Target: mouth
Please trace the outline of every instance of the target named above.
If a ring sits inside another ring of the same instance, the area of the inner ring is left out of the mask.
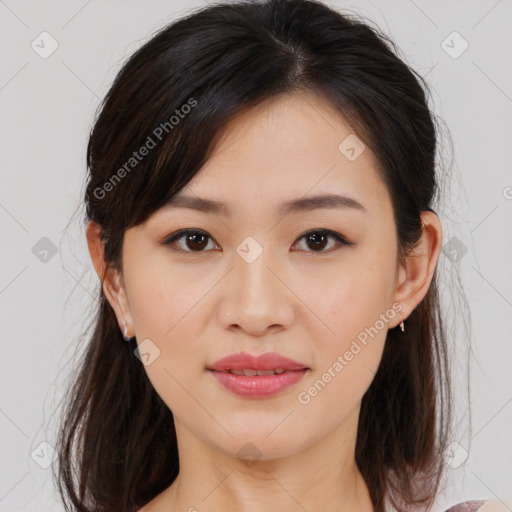
[[[223,389],[234,395],[247,399],[267,399],[278,395],[286,390],[295,386],[310,372],[310,368],[304,368],[300,370],[286,370],[278,368],[274,370],[238,369],[219,371],[208,369],[208,372]]]
[[[297,384],[310,370],[306,365],[277,353],[266,353],[258,355],[253,355],[242,352],[228,356],[207,367],[208,373],[226,390],[233,394],[247,398],[270,398]]]
[[[209,371],[217,372],[222,373],[229,373],[234,375],[243,376],[250,376],[252,377],[257,376],[280,375],[284,373],[289,373],[297,371],[302,371],[300,370],[287,370],[278,368],[278,369],[261,370],[251,369],[234,369],[218,371],[218,370],[209,369]],[[306,370],[309,368],[305,368],[302,370]]]

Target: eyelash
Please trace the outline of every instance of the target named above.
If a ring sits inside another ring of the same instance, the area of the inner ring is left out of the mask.
[[[321,228],[308,231],[298,237],[298,241],[303,239],[312,234],[322,234],[333,238],[342,246],[352,246],[356,244],[349,241],[340,234],[334,231],[326,229],[319,229]],[[183,229],[171,235],[162,242],[163,245],[169,246],[178,240],[183,238],[187,235],[204,235],[213,241],[213,239],[209,234],[204,231],[197,229]],[[188,256],[194,256],[208,251],[204,250],[196,251],[185,250],[180,248],[173,248],[171,249],[185,254]],[[338,247],[333,249],[317,251],[305,251],[314,254],[324,254],[334,252],[342,247]]]

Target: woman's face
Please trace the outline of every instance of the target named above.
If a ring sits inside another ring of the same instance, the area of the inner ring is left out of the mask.
[[[397,267],[397,242],[391,200],[375,169],[376,162],[369,148],[364,148],[341,117],[317,96],[300,94],[275,98],[231,121],[211,159],[179,195],[195,201],[199,198],[223,204],[221,209],[209,211],[174,205],[160,209],[148,221],[126,232],[123,248],[123,280],[127,303],[123,314],[146,362],[144,368],[156,391],[172,411],[178,428],[185,429],[206,444],[233,455],[250,447],[263,459],[281,457],[306,448],[338,429],[354,432],[361,400],[378,368],[388,329],[397,326],[406,315],[396,294],[402,270]],[[208,368],[225,356],[242,353],[253,355],[274,352],[309,368],[295,384],[270,396],[243,396],[223,386]],[[286,211],[287,203],[331,194],[348,198],[315,205],[314,201]],[[182,236],[166,246],[164,241],[185,227],[202,233]],[[351,244],[345,245],[323,229],[339,235]]]

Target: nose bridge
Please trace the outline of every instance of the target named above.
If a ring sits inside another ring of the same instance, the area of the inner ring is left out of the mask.
[[[293,308],[290,302],[286,287],[276,276],[280,271],[280,266],[274,257],[271,249],[265,247],[254,238],[249,236],[240,243],[233,255],[233,263],[234,267],[230,277],[231,283],[228,294],[224,297],[223,316],[223,321],[230,325],[237,324],[244,329],[253,333],[263,332],[267,327],[277,325],[283,326],[289,323],[292,319]]]
[[[265,247],[252,236],[247,236],[239,245],[236,249],[235,264],[235,276],[241,297],[258,299],[260,296],[266,299],[271,299],[276,284],[276,276],[268,269],[277,266],[270,247]]]

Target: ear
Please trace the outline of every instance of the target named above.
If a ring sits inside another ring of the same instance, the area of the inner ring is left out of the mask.
[[[442,246],[442,228],[439,219],[435,213],[428,211],[422,211],[421,216],[423,225],[421,238],[417,245],[407,257],[405,264],[400,266],[398,274],[397,284],[394,296],[395,301],[401,303],[403,307],[400,318],[396,321],[396,325],[407,318],[418,304],[423,300],[430,286],[438,260]]]
[[[123,278],[121,273],[107,265],[104,258],[104,244],[100,237],[101,229],[99,225],[93,221],[89,221],[86,230],[86,234],[89,251],[94,268],[100,279],[106,297],[115,313],[121,332],[124,332],[124,321],[127,328],[126,334],[130,337],[134,336],[133,322]]]

